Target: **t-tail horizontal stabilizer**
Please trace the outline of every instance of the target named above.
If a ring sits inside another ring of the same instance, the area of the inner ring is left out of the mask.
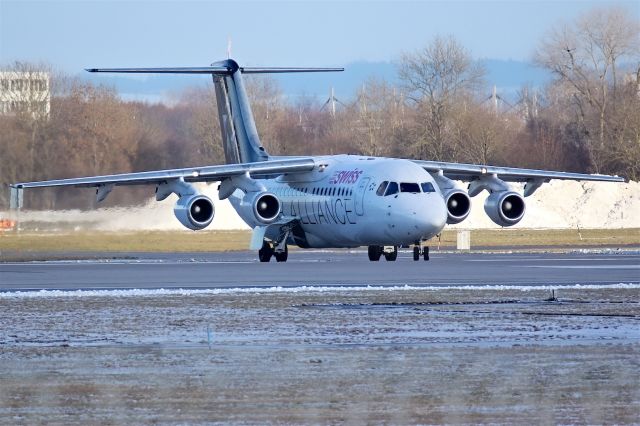
[[[207,67],[138,68],[90,68],[85,70],[92,72],[117,73],[148,73],[171,74],[208,74],[212,75],[215,87],[220,125],[224,147],[226,164],[232,164],[269,161],[269,156],[260,141],[247,95],[243,85],[242,74],[288,73],[311,72],[330,72],[343,71],[343,68],[298,68],[276,67],[240,67],[233,59],[229,59],[214,63]]]

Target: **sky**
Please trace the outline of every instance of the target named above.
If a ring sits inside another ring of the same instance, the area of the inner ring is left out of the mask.
[[[229,38],[232,56],[245,66],[341,66],[358,61],[397,61],[403,52],[410,52],[424,46],[436,35],[453,35],[477,58],[529,60],[538,41],[551,26],[562,21],[570,21],[591,8],[613,4],[609,1],[363,1],[295,1],[287,2],[265,1],[167,1],[151,0],[129,1],[28,1],[0,0],[0,65],[16,61],[45,62],[67,72],[77,72],[86,67],[160,66],[201,66],[226,57]],[[640,1],[616,2],[640,17]]]

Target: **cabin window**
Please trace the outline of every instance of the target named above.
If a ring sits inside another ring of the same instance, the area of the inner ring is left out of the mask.
[[[400,190],[401,192],[414,193],[420,193],[420,187],[421,186],[416,183],[411,183],[404,182],[400,183]]]
[[[398,193],[398,184],[395,182],[390,182],[387,187],[385,194],[385,196],[393,195]]]
[[[376,192],[376,195],[381,196],[383,196],[389,182],[387,181],[383,181],[379,186]]]
[[[435,192],[435,189],[432,183],[430,182],[425,182],[421,184],[422,190],[425,193]]]

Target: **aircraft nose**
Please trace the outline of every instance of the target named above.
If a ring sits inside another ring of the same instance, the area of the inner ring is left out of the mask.
[[[418,228],[422,231],[424,237],[430,237],[439,233],[445,226],[447,219],[447,215],[446,206],[443,200],[439,197],[432,196],[428,201],[420,204],[421,206],[420,211],[416,212],[416,219]]]

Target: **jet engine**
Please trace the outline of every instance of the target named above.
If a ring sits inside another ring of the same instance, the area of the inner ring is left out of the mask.
[[[489,197],[485,200],[484,208],[486,213],[491,219],[495,223],[501,226],[511,226],[517,224],[524,216],[526,207],[525,202],[522,196],[515,192],[509,191],[492,192]]]
[[[273,223],[279,217],[281,210],[281,204],[278,198],[273,194],[269,192],[259,192],[251,193],[252,192],[246,194],[242,201],[243,210],[251,212],[250,217],[252,217],[257,224],[262,225],[267,225]]]
[[[201,230],[208,226],[214,218],[215,210],[213,202],[206,196],[199,194],[181,196],[174,207],[174,214],[181,224],[192,230]]]
[[[447,215],[448,213],[447,222],[449,224],[456,224],[461,222],[467,218],[471,209],[471,202],[469,197],[465,191],[458,189],[451,189],[443,193],[443,195],[447,208]]]

